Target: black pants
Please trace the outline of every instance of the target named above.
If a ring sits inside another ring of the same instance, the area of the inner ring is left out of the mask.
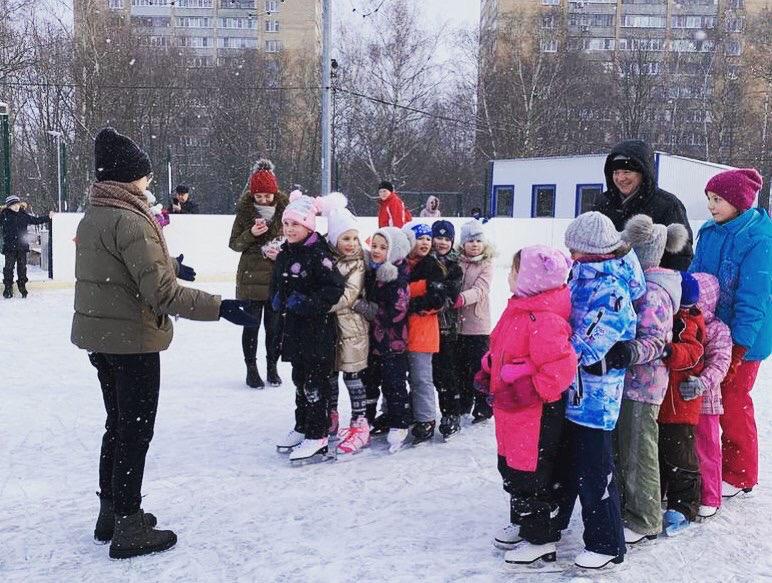
[[[371,424],[375,418],[378,398],[382,390],[386,406],[387,415],[390,428],[408,428],[412,422],[411,403],[407,388],[407,380],[408,360],[406,352],[385,357],[370,355],[368,366],[364,373],[364,381],[367,399],[366,415]]]
[[[536,469],[532,472],[517,470],[508,467],[504,456],[498,456],[498,468],[503,480],[503,489],[510,494],[510,522],[520,526],[519,534],[525,540],[533,544],[546,544],[560,539],[560,524],[557,518],[558,503],[554,496],[552,488],[561,445],[565,418],[565,402],[561,400],[554,403],[544,404],[540,426],[539,451]]]
[[[461,386],[459,379],[456,362],[457,354],[457,336],[441,334],[440,339],[440,352],[433,355],[432,364],[432,371],[434,383],[438,394],[441,413],[444,416],[461,415]]]
[[[330,371],[328,367],[315,365],[310,367],[302,363],[292,361],[292,378],[296,388],[295,405],[295,430],[304,434],[307,439],[320,439],[327,436],[329,428]]]
[[[566,421],[556,466],[553,492],[559,507],[558,523],[561,530],[567,528],[578,496],[581,503],[584,528],[583,538],[586,550],[606,555],[617,556],[625,553],[625,546],[621,513],[620,496],[613,460],[612,432],[587,427]]]
[[[660,424],[658,441],[661,490],[662,496],[667,498],[667,508],[680,512],[692,522],[696,519],[701,499],[701,479],[695,445],[695,427],[687,424]]]
[[[482,405],[486,398],[474,390],[474,377],[479,371],[481,366],[480,361],[489,348],[489,337],[485,335],[459,335],[457,342],[457,375],[461,382],[460,401],[460,414],[467,414],[471,412],[473,406],[476,402]]]
[[[5,257],[5,262],[3,270],[3,282],[5,286],[12,286],[15,266],[18,275],[17,280],[18,284],[22,285],[26,284],[28,280],[27,275],[27,252],[17,251],[8,251],[4,253]]]
[[[268,363],[273,364],[277,363],[279,357],[278,350],[278,345],[275,333],[276,328],[275,321],[275,314],[272,309],[270,300],[262,301],[251,300],[248,312],[257,319],[258,324],[262,318],[265,331],[265,344]],[[260,329],[259,324],[255,327],[244,327],[242,334],[242,348],[245,361],[252,362],[256,361],[258,342],[258,334]]]
[[[158,353],[121,355],[98,353],[88,355],[92,364],[96,367],[107,415],[102,443],[99,470],[100,495],[105,498],[112,498],[116,515],[127,516],[139,511],[141,504],[141,490],[147,451],[153,436],[160,386],[160,359]]]

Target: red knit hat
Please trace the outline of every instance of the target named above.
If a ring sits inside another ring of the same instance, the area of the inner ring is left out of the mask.
[[[709,180],[705,188],[706,193],[712,192],[724,199],[741,212],[748,210],[752,207],[755,199],[763,184],[762,177],[755,168],[743,168],[721,172]]]
[[[251,194],[263,193],[276,194],[279,190],[276,177],[273,172],[274,166],[271,161],[264,159],[260,159],[254,164],[249,181],[249,190]]]

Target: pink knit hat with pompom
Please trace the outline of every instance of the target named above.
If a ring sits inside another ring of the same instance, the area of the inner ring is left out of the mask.
[[[546,245],[536,245],[523,248],[520,253],[520,267],[518,271],[516,296],[533,296],[542,292],[557,288],[565,284],[572,265],[571,260],[562,252]]]
[[[332,210],[345,208],[347,204],[347,199],[342,193],[336,192],[330,194],[322,197],[311,197],[303,194],[298,189],[290,193],[290,201],[283,213],[282,220],[292,220],[301,224],[311,231],[316,231],[316,218],[317,214],[329,214]]]

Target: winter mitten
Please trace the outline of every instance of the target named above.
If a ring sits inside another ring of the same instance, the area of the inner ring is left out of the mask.
[[[490,374],[480,369],[475,375],[473,381],[473,386],[475,390],[487,396],[490,392]]]
[[[704,391],[704,385],[699,377],[690,376],[687,380],[683,381],[679,386],[679,390],[683,399],[686,401],[692,400],[702,395]]]
[[[464,299],[462,295],[459,295],[455,300],[454,305],[453,303],[453,308],[457,310],[462,308],[463,307],[465,303]]]
[[[282,304],[279,292],[276,292],[273,297],[271,303],[271,307],[274,312],[278,312],[281,310]]]
[[[219,317],[227,320],[237,325],[248,327],[255,327],[259,326],[259,321],[254,318],[247,310],[249,304],[249,300],[222,300],[219,312]]]
[[[299,315],[304,316],[311,315],[314,311],[312,302],[308,297],[296,291],[293,291],[288,298],[286,304],[288,310]]]
[[[481,360],[481,370],[488,374],[490,374],[492,366],[492,360],[490,352],[486,352],[483,356]]]
[[[378,305],[374,302],[368,301],[363,299],[359,299],[352,305],[352,310],[358,314],[359,314],[369,321],[373,321],[377,315],[378,309]]]
[[[182,280],[191,282],[195,281],[196,273],[194,269],[190,267],[183,264],[184,255],[180,254],[176,259],[178,263],[178,272],[177,277]]]
[[[511,384],[524,377],[532,376],[537,371],[533,363],[530,359],[524,358],[513,362],[502,367],[500,374],[502,380],[507,384]]]

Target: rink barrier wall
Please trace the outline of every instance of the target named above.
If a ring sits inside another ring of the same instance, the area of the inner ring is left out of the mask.
[[[174,256],[184,253],[186,264],[191,266],[197,271],[197,279],[203,281],[234,281],[240,254],[229,249],[228,244],[235,215],[172,215],[170,224],[163,230],[170,253]],[[484,225],[486,235],[496,248],[496,265],[508,268],[511,264],[512,257],[517,250],[528,245],[545,244],[566,250],[563,244],[564,233],[572,219],[530,218],[493,218]],[[53,280],[62,283],[74,283],[75,245],[74,240],[78,224],[82,217],[83,213],[56,213],[53,218],[52,238],[53,242]],[[359,217],[362,239],[367,240],[377,228],[377,217]],[[450,217],[446,219],[455,225],[457,241],[462,226],[469,218]],[[326,219],[319,217],[317,221],[317,231],[326,233]],[[695,234],[704,221],[690,221]],[[429,220],[415,220],[429,224],[433,222]]]

